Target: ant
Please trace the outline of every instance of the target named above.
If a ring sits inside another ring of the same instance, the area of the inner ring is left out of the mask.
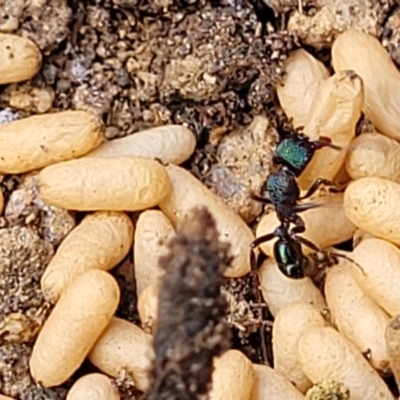
[[[313,141],[301,133],[296,133],[280,141],[274,152],[273,161],[279,167],[269,175],[264,185],[262,196],[256,195],[252,195],[253,199],[266,204],[272,204],[281,223],[289,222],[294,224],[295,228],[292,229],[292,233],[301,233],[305,231],[304,221],[297,214],[304,211],[321,206],[319,204],[311,203],[298,204],[299,201],[309,198],[316,192],[321,185],[336,187],[336,185],[330,181],[322,178],[317,179],[309,189],[305,195],[300,196],[300,190],[296,179],[305,169],[310,162],[316,151],[324,147],[329,147],[338,150],[342,149],[338,146],[332,144],[330,139],[325,136]]]
[[[297,235],[305,231],[305,223],[298,214],[309,209],[317,208],[321,204],[311,203],[298,204],[299,201],[307,199],[313,195],[321,185],[326,185],[339,191],[337,186],[331,181],[320,178],[315,181],[308,190],[305,195],[301,196],[297,179],[311,161],[316,151],[326,146],[340,151],[342,148],[333,144],[329,138],[321,137],[316,140],[312,140],[302,133],[295,132],[279,141],[273,155],[273,161],[278,167],[267,178],[261,195],[252,195],[253,199],[273,206],[281,224],[272,233],[264,235],[254,240],[250,246],[250,264],[254,279],[255,288],[258,288],[257,263],[255,248],[261,244],[276,238],[273,249],[274,257],[281,272],[289,278],[298,279],[309,276],[315,279],[321,271],[321,264],[331,266],[337,263],[337,258],[342,258],[353,261],[345,255],[328,251],[323,251],[310,241]],[[268,360],[264,339],[265,331],[260,329],[263,359]],[[313,255],[307,255],[303,253],[302,244],[314,250]],[[257,299],[261,304],[261,295],[259,289],[255,290]],[[291,224],[295,226],[290,228]]]
[[[313,243],[307,239],[299,236],[290,229],[288,223],[283,223],[271,233],[261,237],[252,242],[251,247],[251,264],[255,265],[256,262],[253,249],[262,243],[277,238],[273,250],[275,260],[280,271],[286,276],[290,278],[299,279],[308,276],[313,278],[317,278],[320,269],[317,264],[325,263],[328,267],[337,263],[337,258],[342,258],[351,262],[355,262],[346,255],[330,251],[324,251],[320,249]],[[302,250],[301,243],[314,251],[314,255],[305,255]]]

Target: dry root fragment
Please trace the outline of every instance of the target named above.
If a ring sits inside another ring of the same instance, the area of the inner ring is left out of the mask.
[[[195,207],[206,207],[215,219],[220,240],[229,243],[232,256],[234,257],[230,266],[225,272],[225,276],[230,277],[240,277],[250,272],[249,247],[250,243],[254,240],[254,236],[251,230],[241,218],[225,204],[223,200],[214,194],[199,181],[189,172],[182,168],[171,164],[166,167],[167,172],[172,184],[172,190],[159,204],[160,208],[169,219],[175,227],[186,218]]]
[[[339,331],[346,337],[359,349],[361,353],[368,354],[371,363],[374,368],[382,371],[386,371],[388,364],[388,356],[385,343],[385,334],[386,326],[389,320],[389,316],[362,290],[353,274],[353,269],[358,267],[355,265],[351,265],[347,262],[343,262],[329,270],[325,283],[325,294],[330,313],[331,318]]]
[[[303,371],[312,382],[319,382],[327,379],[331,379],[342,384],[349,389],[352,400],[395,400],[386,384],[354,345],[331,327],[313,327],[304,332],[300,337],[297,346],[297,357]]]
[[[351,178],[355,180],[366,177],[376,177],[388,179],[400,184],[400,145],[397,141],[376,132],[362,134],[353,140],[346,158],[346,169]]]
[[[350,400],[350,391],[343,384],[330,379],[315,383],[312,388],[309,389],[306,394],[305,400]]]
[[[400,103],[400,74],[386,50],[376,38],[362,32],[352,29],[342,34],[337,38],[332,47],[332,61],[335,71],[346,70],[350,69],[354,71],[362,78],[364,85],[364,101],[362,109],[366,116],[380,132],[395,139],[400,139],[399,127]]]
[[[294,127],[304,127],[308,121],[308,116],[311,110],[312,104],[317,93],[320,83],[329,77],[329,73],[327,69],[324,65],[305,50],[301,49],[293,52],[290,56],[284,63],[286,73],[281,85],[277,85],[277,94],[281,105],[286,114],[292,121]]]
[[[332,181],[340,170],[345,160],[347,150],[351,142],[355,136],[355,131],[356,125],[361,115],[361,109],[364,99],[364,95],[363,82],[357,74],[350,70],[339,71],[331,77],[321,82],[311,107],[307,122],[304,127],[304,132],[310,139],[316,139],[322,136],[330,138],[335,145],[342,147],[342,151],[326,147],[317,151],[313,158],[299,178],[299,183],[302,189],[307,189],[319,178],[323,178]]]
[[[1,61],[0,66],[0,85],[17,82],[19,82],[30,79],[38,72],[41,65],[42,59],[41,53],[35,44],[30,40],[26,38],[11,34],[0,33],[0,57]]]
[[[284,376],[297,387],[300,392],[304,393],[312,384],[309,378],[304,372],[299,362],[296,350],[300,336],[312,327],[321,327],[325,326],[325,322],[319,311],[307,303],[296,303],[282,309],[277,315],[273,327],[273,346],[275,370]]]
[[[400,184],[387,179],[375,177],[367,177],[351,182],[345,190],[343,204],[344,210],[348,219],[358,227],[377,237],[387,240],[395,244],[400,245],[400,209],[398,206],[400,203]]]
[[[183,126],[175,125],[167,125],[138,132],[123,138],[115,139],[102,145],[97,149],[87,155],[89,157],[107,157],[134,156],[147,158],[158,159],[165,163],[169,163],[180,164],[184,162],[191,156],[195,149],[196,143],[196,138],[193,132]]]
[[[151,388],[145,396],[145,400],[179,400],[206,399],[210,387],[213,361],[213,357],[219,354],[229,346],[229,337],[227,324],[223,319],[227,311],[227,304],[221,293],[222,276],[229,262],[227,245],[222,245],[219,241],[219,236],[214,219],[205,208],[190,212],[177,229],[177,235],[169,244],[170,253],[160,259],[160,264],[166,270],[161,285],[156,330],[154,336],[154,343],[156,355],[151,377]],[[227,396],[221,398],[235,399],[233,392],[226,392]],[[224,379],[228,379],[229,369],[223,369]],[[236,382],[238,376],[234,375]],[[237,367],[232,363],[232,368]]]
[[[278,268],[274,260],[270,258],[262,264],[258,272],[259,280],[263,297],[271,313],[274,317],[285,307],[298,302],[307,303],[314,307],[321,312],[326,309],[326,305],[325,300],[321,293],[308,276],[302,279],[292,279],[285,276]]]

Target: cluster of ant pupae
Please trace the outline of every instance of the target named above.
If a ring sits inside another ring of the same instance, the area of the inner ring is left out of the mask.
[[[271,240],[277,238],[273,249],[274,257],[281,272],[289,278],[299,279],[307,275],[307,271],[311,271],[317,262],[324,260],[326,264],[331,265],[335,263],[337,257],[348,258],[341,254],[321,251],[314,243],[298,235],[305,232],[305,225],[303,220],[298,214],[304,211],[321,206],[316,203],[299,203],[299,201],[310,198],[323,184],[337,190],[336,185],[332,182],[321,178],[316,180],[305,195],[301,196],[297,179],[311,161],[316,151],[324,147],[328,147],[338,150],[342,149],[333,144],[329,138],[323,137],[313,141],[303,134],[296,131],[285,137],[278,143],[273,155],[273,162],[277,168],[267,176],[262,195],[252,195],[253,199],[273,206],[279,220],[280,224],[273,232],[257,238],[251,245],[250,257],[253,272],[258,268],[254,249],[261,244]],[[313,256],[308,256],[303,253],[302,244],[309,247],[315,252]]]

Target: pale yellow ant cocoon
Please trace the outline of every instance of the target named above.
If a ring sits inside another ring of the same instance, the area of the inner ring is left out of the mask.
[[[300,187],[304,190],[308,189],[318,178],[326,179],[332,181],[339,172],[345,160],[346,154],[351,142],[355,136],[356,125],[361,115],[361,109],[364,97],[363,83],[360,77],[352,71],[339,71],[334,75],[321,83],[319,87],[311,108],[308,121],[304,127],[304,133],[311,139],[317,139],[322,136],[329,138],[334,145],[341,147],[341,150],[325,147],[316,151],[312,159],[300,176],[298,180]]]
[[[289,57],[284,61],[285,73],[282,83],[277,86],[277,95],[281,106],[290,120],[291,118],[294,127],[304,127],[308,121],[308,116],[312,106],[313,101],[316,95],[321,82],[329,77],[329,73],[326,67],[309,53],[302,48],[291,53]]]
[[[131,375],[137,388],[142,391],[146,391],[149,386],[149,379],[148,375],[154,355],[152,339],[152,336],[144,332],[141,328],[130,322],[119,318],[113,317],[109,325],[104,331],[88,355],[90,362],[103,372],[109,376],[116,377],[125,370]]]
[[[387,179],[375,177],[367,177],[351,182],[345,191],[343,205],[346,215],[350,221],[363,230],[375,236],[389,241],[400,246],[400,184]]]
[[[297,387],[301,393],[305,393],[312,383],[303,370],[299,362],[296,351],[299,338],[304,332],[313,327],[321,327],[325,326],[325,322],[320,312],[308,303],[295,303],[282,309],[277,315],[274,322],[272,334],[273,340],[273,347],[275,370],[284,376]]]
[[[300,391],[298,391],[292,383],[282,375],[272,368],[266,365],[253,364],[253,368],[256,374],[256,378],[252,393],[251,400],[293,400],[304,400],[304,397]]]
[[[371,365],[376,369],[384,371],[388,368],[388,356],[385,341],[385,334],[386,326],[389,320],[389,316],[369,297],[368,292],[363,291],[353,274],[353,269],[358,267],[354,264],[350,265],[349,261],[345,261],[333,267],[328,271],[325,283],[325,294],[330,313],[331,318],[334,323],[340,332],[352,342],[362,353],[369,354]]]
[[[320,291],[314,284],[310,278],[306,277],[299,279],[293,279],[286,276],[280,271],[275,261],[269,257],[261,266],[258,271],[258,275],[262,294],[264,300],[268,306],[269,310],[274,317],[284,308],[292,304],[299,302],[307,303],[311,305],[321,312],[326,309],[326,305],[325,300]]]
[[[35,76],[41,67],[42,59],[40,51],[34,42],[27,38],[26,38],[12,34],[0,33],[0,85],[19,82],[28,80]]]
[[[354,139],[347,154],[346,163],[346,169],[350,177],[355,180],[366,177],[376,177],[388,179],[400,184],[400,143],[395,140],[376,132],[361,134],[361,135]]]
[[[213,364],[214,368],[212,375],[212,387],[209,394],[209,400],[221,400],[225,399],[236,400],[250,400],[253,387],[255,380],[255,373],[251,361],[240,351],[231,349],[227,351],[219,357],[214,358]]]
[[[87,157],[106,157],[135,156],[160,160],[164,163],[180,164],[186,161],[194,152],[196,145],[196,138],[194,133],[186,127],[178,125],[166,125],[137,132],[128,136],[122,138],[114,139],[105,143],[95,150],[87,155]]]
[[[364,292],[368,294],[375,302],[391,316],[400,314],[400,249],[391,243],[381,239],[373,238],[369,238],[361,241],[351,254],[351,257],[359,266],[352,267],[354,275]]]
[[[39,195],[42,200],[51,205],[70,210],[85,211],[138,211],[154,207],[162,201],[171,189],[171,185],[165,168],[156,160],[128,156],[115,158],[82,158],[63,162],[44,168],[39,175]]]
[[[7,123],[0,126],[0,173],[7,174],[17,174],[24,173],[45,167],[50,165],[80,157],[99,146],[104,140],[103,132],[104,127],[101,121],[93,115],[84,111],[65,111],[61,112],[32,116]]]
[[[78,276],[87,271],[93,269],[109,270],[115,267],[128,253],[132,246],[134,229],[132,221],[124,212],[104,212],[100,211],[86,216],[79,225],[70,232],[62,242],[44,272],[41,279],[41,288],[45,298],[51,303],[55,303],[63,292]]]
[[[136,285],[136,292],[138,296],[150,285],[157,282],[163,276],[164,272],[159,265],[159,258],[167,254],[168,250],[167,246],[175,233],[174,227],[168,218],[160,210],[146,210],[140,214],[136,224],[135,238],[133,250]]]
[[[61,296],[42,328],[34,345],[30,361],[30,371],[35,381],[45,387],[51,387],[59,385],[67,381],[80,366],[97,340],[108,325],[117,308],[120,297],[119,287],[115,279],[107,272],[100,270],[91,270],[79,276]]]
[[[154,326],[157,320],[159,299],[160,282],[155,282],[146,287],[141,293],[138,297],[137,303],[137,307],[139,315],[141,321],[141,325],[146,332],[153,333]]]
[[[94,373],[85,375],[77,380],[73,385],[69,391],[67,395],[66,400],[120,400],[120,396],[117,389],[113,384],[111,380],[105,375],[98,373]]]
[[[313,327],[304,332],[299,338],[297,346],[297,357],[302,369],[309,379],[314,383],[328,379],[332,379],[337,382],[340,382],[350,390],[352,400],[395,400],[386,384],[354,345],[347,339],[332,327]]]
[[[166,168],[169,178],[172,183],[172,189],[164,199],[160,202],[159,207],[169,219],[175,227],[187,217],[191,212],[193,208],[206,206],[215,220],[221,242],[227,242],[231,245],[230,252],[234,258],[224,275],[228,277],[241,277],[251,271],[250,264],[249,253],[250,245],[254,238],[252,231],[239,215],[229,208],[222,199],[213,193],[189,172],[180,167],[170,164]]]
[[[362,107],[362,111],[366,116],[380,132],[395,139],[400,140],[400,133],[399,129],[400,119],[400,74],[386,49],[382,45],[377,38],[355,29],[351,29],[338,36],[334,42],[332,48],[332,63],[335,71],[352,70],[360,76],[364,84],[364,99]]]

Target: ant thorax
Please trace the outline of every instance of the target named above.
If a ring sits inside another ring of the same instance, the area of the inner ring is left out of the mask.
[[[275,208],[279,210],[283,207],[288,207],[292,208],[296,203],[300,195],[300,191],[297,183],[295,175],[286,167],[284,166],[277,169],[271,173],[268,177],[266,181],[265,188],[269,198],[273,204]]]

